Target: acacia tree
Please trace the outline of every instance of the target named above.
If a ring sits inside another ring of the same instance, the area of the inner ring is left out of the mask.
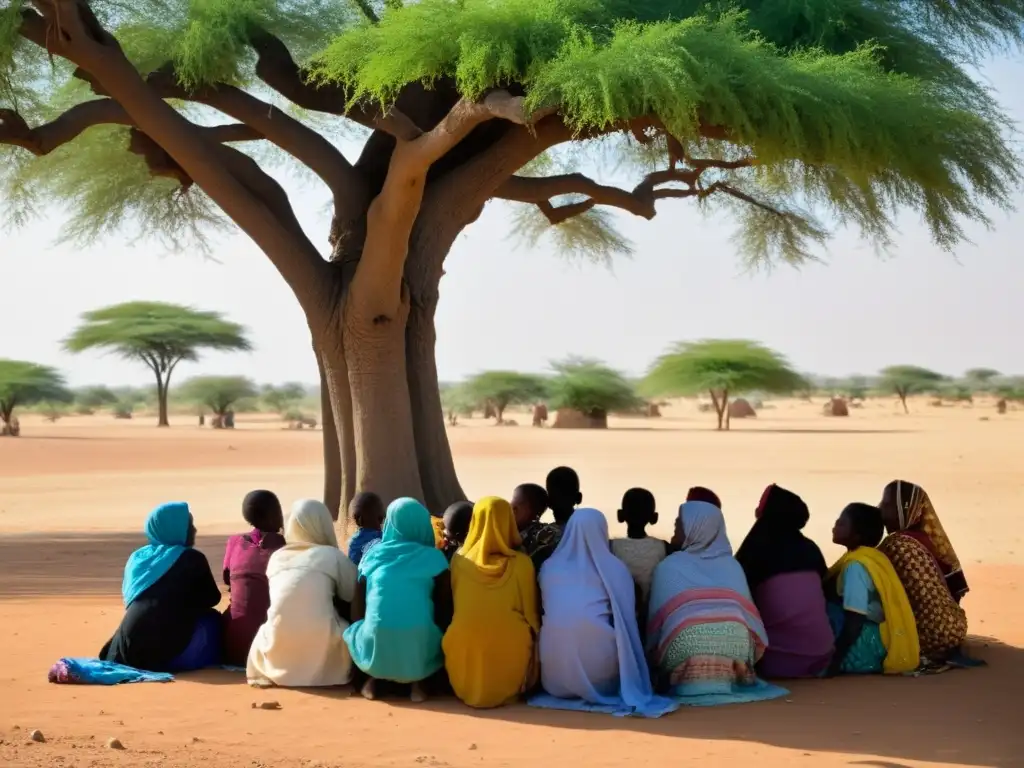
[[[551,363],[555,375],[546,383],[551,407],[557,410],[566,409],[576,411],[588,417],[594,426],[607,427],[607,413],[617,411],[630,411],[643,404],[628,379],[619,372],[598,361],[584,358],[571,357],[567,360]]]
[[[252,348],[241,325],[225,320],[219,313],[159,302],[131,302],[83,313],[81,325],[63,342],[66,350],[76,353],[94,349],[109,349],[124,359],[143,362],[155,375],[158,406],[158,427],[169,427],[167,400],[171,378],[176,367],[183,361],[197,362],[201,350],[246,351]]]
[[[255,397],[258,391],[254,383],[248,378],[237,376],[201,376],[191,378],[179,386],[175,394],[185,400],[209,408],[216,416],[223,418],[236,402],[245,398]]]
[[[490,403],[495,411],[497,423],[502,425],[504,411],[509,405],[530,403],[544,397],[546,393],[546,383],[543,377],[511,371],[485,371],[472,377],[464,383],[465,392],[476,403]]]
[[[293,405],[307,396],[307,389],[302,383],[291,382],[280,385],[266,385],[260,392],[261,399],[275,412],[281,415],[285,414]]]
[[[728,408],[730,396],[742,392],[760,391],[770,393],[786,394],[809,388],[807,380],[793,369],[782,355],[757,342],[744,340],[706,340],[695,342],[680,342],[656,360],[644,381],[644,388],[652,393],[668,397],[691,396],[706,392],[711,396],[717,416],[717,430],[731,429]]]
[[[907,403],[907,397],[913,394],[918,394],[937,391],[947,381],[946,377],[939,373],[919,366],[909,365],[898,365],[885,368],[880,372],[879,388],[898,396],[906,414],[910,413]]]
[[[30,405],[41,402],[69,402],[72,396],[65,386],[63,377],[53,368],[25,361],[9,360],[0,360],[0,425],[5,433],[16,434],[11,428],[13,414],[16,407]]]
[[[70,234],[92,236],[129,220],[173,237],[226,218],[241,228],[269,258],[296,297],[308,321],[323,383],[327,501],[334,511],[359,488],[422,498],[434,509],[462,497],[444,427],[434,357],[434,318],[445,257],[458,236],[492,199],[522,203],[516,226],[529,236],[544,231],[607,256],[629,247],[610,227],[609,210],[652,219],[663,201],[689,199],[708,208],[730,208],[739,221],[739,245],[749,259],[805,260],[828,232],[817,216],[854,227],[884,247],[899,207],[923,215],[937,243],[949,249],[961,238],[963,220],[983,220],[985,204],[1006,205],[1018,179],[1015,154],[1002,134],[1008,120],[970,69],[994,44],[1021,38],[1023,0],[845,0],[820,13],[816,1],[739,0],[743,13],[694,0],[134,0],[0,0],[0,142],[28,152],[7,155],[9,196],[23,215],[34,198],[58,199],[81,213]],[[251,148],[266,143],[308,168],[329,190],[333,208],[327,261],[301,227],[286,194]],[[331,139],[339,123],[370,131],[356,159],[346,158]],[[636,178],[626,186],[604,182],[592,172],[604,163]]]

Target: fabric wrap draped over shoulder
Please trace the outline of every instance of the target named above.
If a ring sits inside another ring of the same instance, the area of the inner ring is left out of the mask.
[[[677,708],[677,703],[654,694],[636,620],[634,583],[628,568],[610,551],[606,518],[597,509],[576,509],[567,525],[560,544],[541,569],[540,584],[546,619],[541,629],[540,646],[542,679],[546,693],[533,697],[529,704],[545,708],[595,710],[618,715],[660,716]]]
[[[465,704],[481,708],[500,706],[526,690],[535,680],[535,640],[540,628],[536,580],[533,563],[527,555],[516,551],[520,538],[509,502],[497,497],[486,497],[476,503],[465,543],[452,559],[453,620],[444,637],[445,664],[453,690]]]
[[[443,667],[444,660],[441,648],[441,633],[434,620],[433,588],[436,577],[448,569],[448,564],[444,554],[434,546],[434,528],[428,511],[415,499],[403,498],[391,503],[388,508],[381,541],[364,553],[358,569],[360,577],[366,580],[366,615],[346,630],[345,639],[357,666],[371,677],[402,683],[418,682],[429,677]]]
[[[138,596],[164,576],[187,548],[187,541],[191,518],[189,507],[185,502],[170,502],[162,505],[153,510],[147,518],[144,530],[149,544],[134,551],[128,560],[125,568],[122,589],[123,601],[127,608]]]
[[[272,554],[267,567],[270,597],[267,620],[259,630],[250,649],[247,666],[247,677],[252,682],[294,687],[323,687],[345,684],[351,679],[351,660],[342,635],[348,625],[335,611],[334,598],[350,603],[354,596],[357,576],[355,567],[339,548],[331,517],[326,507],[319,500],[298,501],[287,521],[285,529],[286,545]]]

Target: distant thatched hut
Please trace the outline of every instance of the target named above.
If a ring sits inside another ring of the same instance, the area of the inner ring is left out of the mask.
[[[585,413],[571,409],[559,409],[556,413],[552,428],[561,429],[606,429],[608,425],[607,420],[607,412],[602,410],[596,410]]]
[[[728,408],[728,414],[730,419],[752,418],[757,416],[756,410],[745,398],[736,398],[729,403]]]
[[[825,416],[834,417],[845,417],[849,416],[849,410],[847,402],[844,398],[838,397],[832,397],[823,407],[823,412]]]

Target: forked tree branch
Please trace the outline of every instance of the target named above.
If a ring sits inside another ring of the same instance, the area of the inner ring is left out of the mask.
[[[343,87],[333,84],[314,84],[310,83],[281,40],[262,29],[252,29],[249,34],[251,44],[257,55],[256,74],[268,86],[301,108],[346,117],[364,126],[384,131],[401,140],[410,141],[419,137],[423,132],[403,113],[394,108],[385,113],[377,107],[357,104],[348,107],[349,95]]]
[[[702,175],[709,169],[732,170],[753,166],[756,162],[756,158],[743,158],[735,160],[701,159],[688,157],[684,152],[680,152],[688,167],[663,169],[649,173],[632,191],[600,184],[580,173],[546,177],[532,177],[512,176],[497,189],[493,197],[538,205],[537,206],[553,226],[590,210],[599,205],[614,207],[651,220],[656,214],[655,201],[663,199],[705,198],[716,193],[726,194],[780,215],[785,213],[735,188],[723,180],[718,180],[707,186],[701,184]],[[551,200],[564,195],[581,195],[586,199],[556,206]],[[662,187],[666,184],[681,184],[685,186]]]

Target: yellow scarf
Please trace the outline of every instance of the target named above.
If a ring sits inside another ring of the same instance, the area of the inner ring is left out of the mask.
[[[907,595],[892,565],[886,556],[874,548],[860,547],[845,554],[829,569],[826,580],[837,579],[837,591],[842,595],[843,571],[848,564],[857,563],[865,568],[880,596],[885,618],[880,627],[881,638],[887,654],[883,664],[884,674],[899,674],[912,671],[920,664],[920,648],[916,624]]]
[[[453,573],[462,572],[471,563],[471,570],[480,580],[496,585],[504,580],[509,562],[516,557],[516,547],[520,545],[521,540],[509,502],[497,497],[485,497],[475,504],[471,523],[466,540],[452,562]]]

